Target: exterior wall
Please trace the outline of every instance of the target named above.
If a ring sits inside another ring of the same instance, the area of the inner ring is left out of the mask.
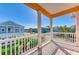
[[[4,33],[8,33],[6,32],[11,33],[23,33],[24,31],[24,27],[16,26],[12,25],[14,26],[0,26],[0,34]],[[6,29],[11,28],[11,31],[10,32]],[[4,29],[4,32],[1,30]]]
[[[24,27],[22,26],[16,26],[18,25],[14,26],[15,25],[12,26],[8,25],[10,26],[6,25],[4,26],[0,26],[0,38],[5,38],[11,36],[9,37],[15,36],[13,37],[18,36],[19,36],[23,35],[24,31]],[[5,29],[4,30],[4,31],[1,30]],[[8,29],[9,28],[11,29]],[[10,30],[10,31],[9,32],[9,30]]]

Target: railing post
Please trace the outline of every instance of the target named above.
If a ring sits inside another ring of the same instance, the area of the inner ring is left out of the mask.
[[[15,56],[16,54],[16,40],[14,40],[14,46]]]
[[[12,41],[10,41],[10,55],[12,55]]]
[[[18,39],[18,56],[20,53],[20,39]]]
[[[24,52],[26,52],[26,47],[25,49],[26,42],[26,38],[24,38]]]
[[[73,44],[75,40],[74,39],[74,33],[73,36]]]
[[[50,20],[50,35],[51,37],[50,42],[53,38],[53,26],[52,28],[53,24],[52,17]]]
[[[5,55],[7,55],[7,46],[8,42],[5,42]]]
[[[1,50],[2,45],[1,47],[1,41],[0,44],[0,56],[2,51]]]
[[[79,46],[79,11],[77,12],[76,13],[76,46]]]
[[[40,47],[41,45],[41,13],[39,12],[37,12],[38,16],[37,15],[38,19],[38,55],[41,55],[42,53],[42,48]]]

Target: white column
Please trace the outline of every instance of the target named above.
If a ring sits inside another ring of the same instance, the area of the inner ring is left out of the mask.
[[[8,26],[6,24],[6,37],[7,39],[9,35],[8,32]],[[8,35],[8,36],[7,37],[7,35]]]
[[[42,51],[41,42],[41,13],[40,12],[36,12],[38,13],[38,55],[42,55]]]
[[[41,13],[38,12],[38,44],[40,47],[41,43]]]
[[[15,30],[15,26],[13,26],[13,34],[12,35],[13,37],[17,35],[14,33],[16,33]]]
[[[76,46],[79,46],[79,11],[77,12],[76,13]]]
[[[51,17],[50,22],[50,33],[51,39],[50,40],[54,39],[53,38],[53,21]]]

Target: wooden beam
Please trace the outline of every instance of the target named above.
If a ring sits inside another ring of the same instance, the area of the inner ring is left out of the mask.
[[[50,18],[54,18],[60,16],[64,16],[62,15],[68,14],[74,12],[79,11],[79,6],[74,7],[60,12],[53,14],[52,14],[45,9],[41,6],[36,3],[23,3],[26,5],[39,12],[40,12],[46,16]]]
[[[50,18],[51,18],[51,14],[46,10],[39,5],[35,3],[23,3],[26,5],[30,7],[38,12],[40,12],[44,15]]]

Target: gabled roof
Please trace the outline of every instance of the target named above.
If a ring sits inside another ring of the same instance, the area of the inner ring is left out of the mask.
[[[7,21],[5,22],[0,23],[0,26],[8,25],[17,26],[23,26],[15,23],[16,22],[11,21]]]

